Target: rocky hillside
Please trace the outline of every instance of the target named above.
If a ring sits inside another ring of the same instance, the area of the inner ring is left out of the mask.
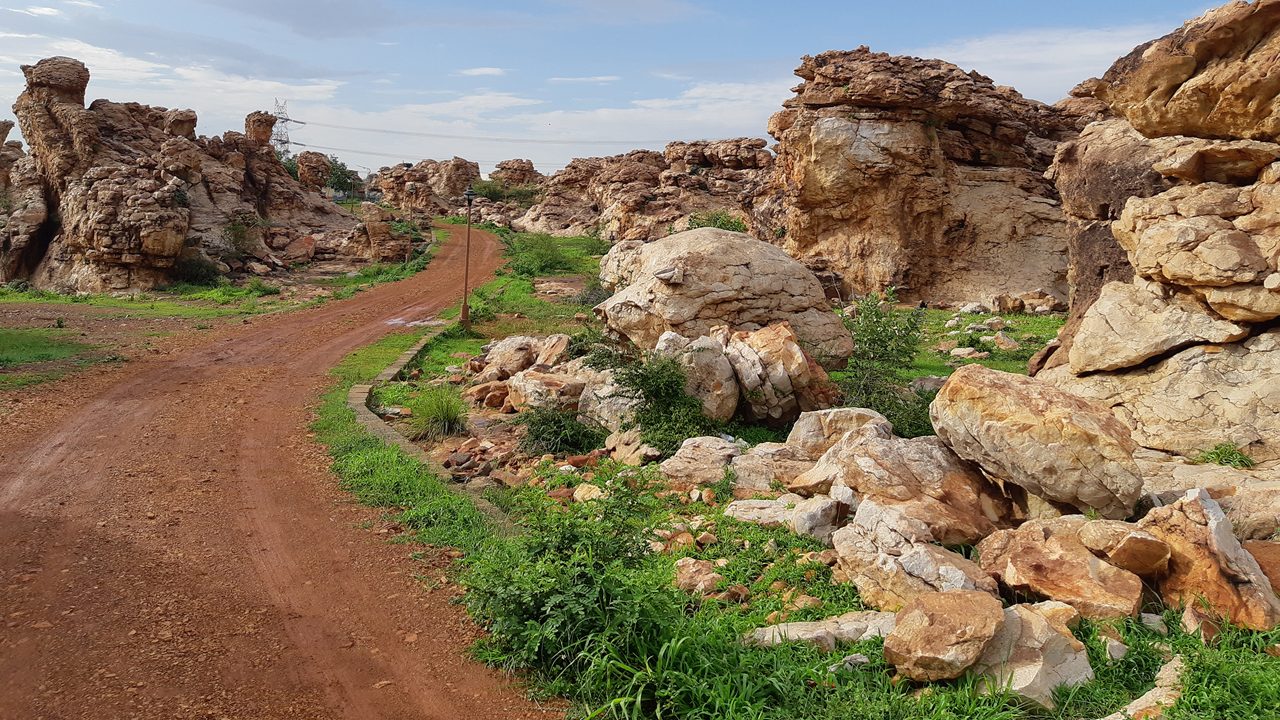
[[[97,100],[85,108],[85,93],[91,74],[82,62],[58,56],[22,68],[28,85],[13,107],[30,152],[24,154],[17,143],[6,143],[0,158],[0,230],[0,281],[27,280],[37,287],[90,292],[148,288],[170,282],[179,261],[209,263],[225,273],[235,267],[264,272],[316,256],[374,257],[380,254],[357,219],[293,179],[268,145],[275,118],[261,111],[247,116],[244,133],[229,132],[219,137],[197,137],[194,111]]]

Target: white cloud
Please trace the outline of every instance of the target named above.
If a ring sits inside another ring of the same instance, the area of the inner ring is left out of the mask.
[[[36,17],[45,17],[61,15],[61,11],[55,8],[38,6],[34,6],[23,9],[15,8],[3,8],[13,12]]]
[[[547,83],[558,84],[608,84],[620,80],[621,76],[611,75],[602,75],[598,76],[566,77],[552,77],[547,79]]]
[[[476,67],[474,68],[462,69],[457,72],[458,75],[467,76],[502,76],[506,74],[506,69],[495,67]]]
[[[1143,24],[1104,29],[1088,28],[1046,28],[994,34],[911,50],[910,54],[932,58],[940,58],[987,75],[1000,84],[1013,86],[1025,96],[1052,103],[1066,96],[1069,90],[1084,79],[1100,75],[1117,59],[1148,40],[1162,35],[1169,29],[1162,25]]]
[[[103,9],[103,6],[91,0],[63,0],[64,4],[80,7],[96,9]]]

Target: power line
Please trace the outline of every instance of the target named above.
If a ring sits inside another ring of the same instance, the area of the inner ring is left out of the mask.
[[[632,147],[651,145],[665,145],[669,141],[623,140],[562,140],[464,135],[370,128],[332,124],[312,121],[303,121],[285,117],[282,121],[305,125],[361,132],[456,140],[469,140],[504,143],[562,145],[620,145]]]

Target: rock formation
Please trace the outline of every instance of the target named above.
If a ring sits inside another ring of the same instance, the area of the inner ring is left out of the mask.
[[[5,145],[6,223],[0,242],[0,280],[29,279],[35,286],[62,290],[99,291],[146,288],[166,283],[179,258],[204,257],[203,262],[246,259],[282,268],[283,258],[304,245],[311,252],[348,253],[355,219],[316,193],[308,192],[290,177],[268,143],[275,117],[263,112],[248,116],[244,133],[228,132],[221,137],[197,138],[195,112],[100,100],[83,106],[90,71],[78,60],[56,56],[22,68],[28,84],[13,106],[31,154],[13,161],[17,148]]]
[[[328,158],[323,154],[312,151],[305,151],[298,154],[296,158],[299,182],[306,188],[316,190],[325,187],[329,181],[332,167]]]
[[[746,219],[741,209],[743,202],[760,192],[774,161],[762,139],[742,138],[731,140],[670,143],[663,153],[641,150],[605,158],[579,158],[544,181],[542,201],[512,223],[515,229],[563,235],[595,234],[612,241],[636,240],[651,241],[688,228],[690,216],[696,213],[720,212]]]
[[[540,185],[547,177],[538,171],[530,160],[524,159],[512,159],[497,163],[494,170],[489,174],[489,178],[507,186]]]
[[[1225,441],[1244,446],[1256,460],[1280,459],[1280,403],[1273,382],[1280,370],[1280,337],[1272,323],[1280,314],[1280,146],[1277,141],[1277,90],[1269,80],[1280,50],[1280,3],[1230,3],[1123,57],[1099,80],[1086,81],[1074,92],[1078,100],[1091,100],[1105,116],[1060,150],[1053,169],[1078,240],[1073,260],[1072,320],[1060,335],[1058,349],[1038,364],[1045,379],[1114,409],[1141,446],[1188,456]],[[1104,269],[1094,259],[1124,257]]]
[[[434,214],[448,213],[460,200],[466,189],[481,177],[478,163],[455,157],[447,161],[423,160],[415,165],[407,163],[380,169],[372,179],[370,185],[382,193],[383,201],[401,210]]]
[[[757,216],[754,231],[759,237],[778,238],[790,254],[800,258],[823,257],[843,276],[846,291],[861,293],[897,286],[905,298],[958,301],[1043,288],[1066,298],[1066,225],[1053,188],[1042,176],[1059,141],[1071,138],[1078,128],[1075,115],[1027,99],[987,78],[942,61],[890,56],[861,48],[851,52],[828,52],[805,58],[795,73],[804,80],[782,110],[770,120],[769,131],[779,142],[776,174],[769,192],[781,198],[781,216],[775,228]]]
[[[690,339],[709,334],[713,326],[726,325],[732,330],[754,331],[777,322],[788,322],[804,350],[830,367],[839,367],[852,351],[851,337],[831,309],[813,273],[777,248],[739,233],[703,228],[674,235],[652,243],[640,245],[616,244],[602,263],[601,283],[618,292],[595,309],[608,328],[643,349],[653,349],[664,332],[671,331]]]

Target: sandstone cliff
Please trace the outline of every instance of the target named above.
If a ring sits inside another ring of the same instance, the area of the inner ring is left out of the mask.
[[[146,288],[167,283],[177,260],[202,255],[206,261],[253,259],[279,267],[284,255],[311,257],[314,252],[350,252],[356,247],[349,238],[358,221],[316,193],[307,191],[291,178],[268,143],[275,117],[263,112],[248,116],[245,133],[228,132],[221,137],[197,138],[195,112],[97,100],[86,109],[84,102],[90,72],[81,62],[57,56],[22,68],[28,84],[13,108],[31,151],[25,157],[9,143],[4,150],[7,219],[0,240],[0,281],[28,279],[36,286],[63,290],[96,291]]]
[[[1041,288],[1066,298],[1066,223],[1053,187],[1043,176],[1058,142],[1075,136],[1079,122],[1074,114],[1027,99],[985,77],[946,62],[874,53],[864,47],[850,52],[833,51],[806,58],[795,73],[804,80],[770,122],[769,131],[779,142],[774,185],[756,203],[774,208],[753,214],[756,236],[780,239],[790,254],[803,259],[821,257],[843,275],[847,291],[862,293],[897,286],[905,298],[939,301],[981,300],[1002,292],[1018,293]]]
[[[480,177],[479,164],[458,157],[446,161],[424,160],[414,165],[406,163],[381,169],[370,182],[370,186],[382,193],[383,201],[402,210],[432,214],[445,214],[459,202],[466,189]]]

